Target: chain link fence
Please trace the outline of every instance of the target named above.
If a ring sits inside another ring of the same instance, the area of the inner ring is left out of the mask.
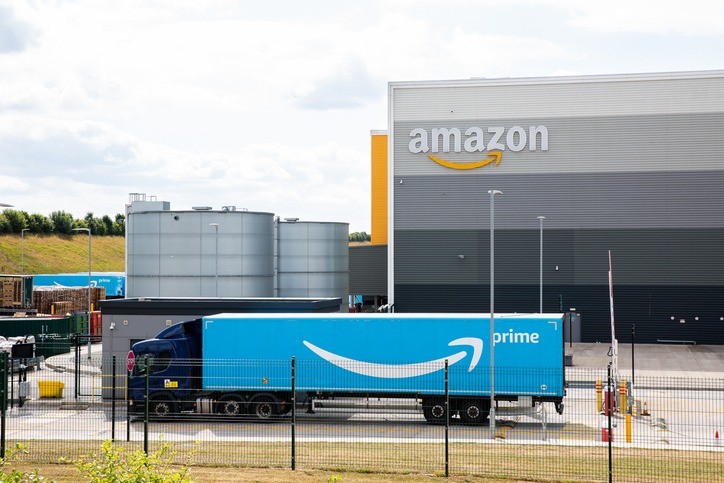
[[[2,451],[21,442],[31,449],[29,457],[38,462],[55,462],[61,457],[72,459],[98,449],[109,438],[129,448],[153,451],[163,442],[170,442],[179,453],[194,450],[192,465],[207,465],[360,471],[364,472],[478,476],[513,480],[562,481],[724,481],[724,448],[721,442],[724,425],[724,379],[636,376],[636,380],[609,380],[607,369],[568,367],[562,414],[552,402],[539,402],[530,397],[497,401],[495,429],[487,421],[486,392],[460,397],[454,392],[456,376],[467,368],[455,366],[435,372],[440,384],[416,388],[414,378],[400,379],[399,387],[406,394],[366,394],[364,387],[340,396],[338,387],[350,388],[353,381],[328,381],[323,364],[307,361],[204,361],[217,367],[215,380],[204,381],[202,361],[188,361],[192,376],[189,387],[180,387],[172,380],[154,378],[154,367],[146,360],[148,377],[141,377],[149,389],[141,401],[129,402],[126,360],[103,360],[98,356],[85,360],[81,366],[73,356],[51,368],[43,364],[25,372],[8,360],[3,374]],[[502,396],[522,378],[546,377],[539,368],[514,372],[495,367],[495,383]],[[214,388],[205,396],[195,397],[202,386]],[[265,388],[247,392],[234,389],[250,386]]]

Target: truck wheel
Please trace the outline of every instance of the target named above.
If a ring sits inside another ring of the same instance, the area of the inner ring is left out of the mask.
[[[264,395],[260,396],[255,396],[251,401],[252,412],[258,419],[267,420],[275,416],[277,412],[277,401],[271,396]]]
[[[464,400],[461,406],[460,414],[462,421],[466,424],[473,424],[478,425],[483,424],[487,421],[489,413],[489,404],[484,401],[479,399],[473,400]]]
[[[239,397],[235,396],[224,396],[218,401],[217,406],[217,412],[225,416],[239,416],[244,413],[243,406],[243,401]]]
[[[150,401],[149,411],[151,415],[160,418],[167,418],[173,416],[177,412],[176,405],[175,401],[170,398],[166,396],[160,396],[156,399]]]
[[[446,421],[446,410],[445,401],[442,399],[432,399],[423,401],[423,415],[428,422],[434,424],[444,424]]]

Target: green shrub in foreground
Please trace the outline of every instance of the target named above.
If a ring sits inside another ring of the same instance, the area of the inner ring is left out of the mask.
[[[114,447],[112,441],[108,440],[103,443],[100,453],[93,452],[75,462],[79,472],[89,481],[96,483],[133,483],[137,482],[160,483],[192,483],[187,466],[174,464],[174,459],[176,452],[172,451],[170,443],[163,443],[159,449],[153,453],[146,455],[142,450],[137,450],[131,453],[126,451],[122,448]],[[193,451],[188,454],[188,458],[192,456]]]
[[[47,480],[39,474],[38,468],[29,473],[23,473],[12,467],[10,474],[5,472],[5,465],[10,461],[21,461],[18,453],[27,454],[29,449],[22,443],[17,443],[16,448],[7,452],[6,458],[0,459],[1,483],[29,483],[46,482]]]

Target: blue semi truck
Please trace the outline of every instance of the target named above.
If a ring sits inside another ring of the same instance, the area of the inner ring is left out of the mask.
[[[286,414],[291,410],[292,390],[307,401],[344,397],[415,398],[421,404],[425,418],[434,424],[447,419],[445,395],[449,397],[450,416],[457,415],[467,424],[485,424],[490,410],[490,316],[485,314],[393,314],[219,314],[176,324],[165,329],[154,338],[136,343],[132,348],[136,363],[129,381],[129,397],[135,410],[143,409],[147,383],[150,414],[159,417],[188,412],[252,417],[266,419]],[[496,314],[494,322],[494,392],[496,401],[553,402],[560,413],[565,389],[563,314]],[[294,361],[294,387],[292,383],[292,357]],[[446,387],[445,365],[449,378]]]

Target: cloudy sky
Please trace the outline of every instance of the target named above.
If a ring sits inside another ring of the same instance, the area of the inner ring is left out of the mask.
[[[370,130],[387,129],[387,81],[606,74],[724,69],[724,3],[720,0],[592,0],[439,0],[335,1],[115,0],[0,0],[0,201],[31,213],[71,212],[75,217],[123,214],[130,193],[145,193],[170,202],[172,209],[229,205],[310,221],[350,222],[350,231],[370,231]]]

